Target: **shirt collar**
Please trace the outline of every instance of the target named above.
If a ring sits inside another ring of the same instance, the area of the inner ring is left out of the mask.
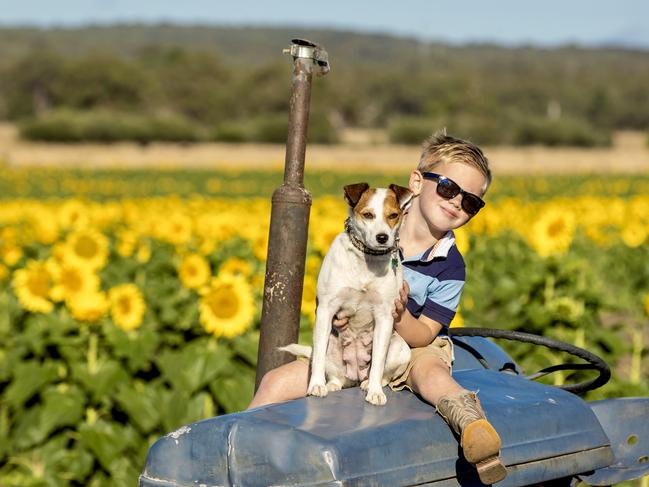
[[[455,243],[455,237],[453,231],[449,230],[437,243],[437,244],[427,249],[421,253],[412,257],[405,259],[405,261],[414,261],[429,262],[436,258],[447,258],[450,250]]]

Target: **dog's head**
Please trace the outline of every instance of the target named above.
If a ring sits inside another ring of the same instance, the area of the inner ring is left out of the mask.
[[[367,247],[376,250],[382,250],[393,247],[403,218],[404,212],[410,204],[413,194],[409,189],[393,184],[386,188],[372,188],[366,183],[356,183],[344,187],[345,199],[350,207],[350,223],[354,229],[356,234]]]

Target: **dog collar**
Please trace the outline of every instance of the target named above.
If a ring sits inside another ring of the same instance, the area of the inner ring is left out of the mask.
[[[371,248],[366,245],[353,233],[350,218],[345,219],[345,231],[348,235],[352,243],[357,249],[366,254],[373,255],[385,255],[396,251],[397,247],[395,242],[395,246],[382,250],[376,250]]]

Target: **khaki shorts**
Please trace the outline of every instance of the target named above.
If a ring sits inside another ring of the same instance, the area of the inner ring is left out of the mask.
[[[405,371],[398,377],[389,383],[390,388],[395,391],[406,388],[411,391],[413,391],[410,381],[410,372],[415,363],[425,357],[434,357],[440,360],[451,370],[452,365],[454,358],[453,349],[453,345],[449,337],[436,337],[432,343],[425,347],[415,348],[411,349],[411,359]]]

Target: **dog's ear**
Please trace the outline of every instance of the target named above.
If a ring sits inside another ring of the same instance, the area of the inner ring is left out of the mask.
[[[410,189],[394,184],[390,184],[388,188],[395,193],[397,200],[398,204],[402,211],[408,208],[411,202],[414,195]]]
[[[368,183],[363,182],[344,186],[345,199],[349,206],[353,208],[359,201],[361,196],[369,187]]]

